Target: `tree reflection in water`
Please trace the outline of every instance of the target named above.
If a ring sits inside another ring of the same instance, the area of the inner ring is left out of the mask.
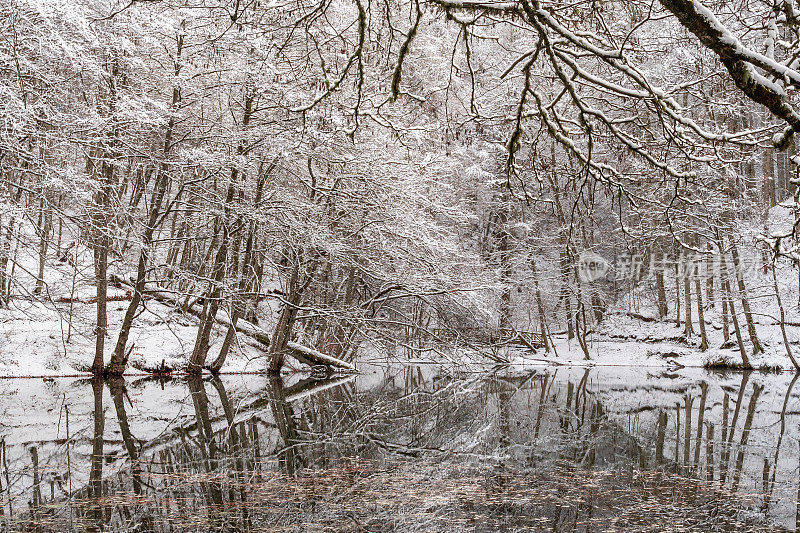
[[[174,390],[184,390],[184,399],[169,404],[176,414],[164,413],[165,428],[154,436],[129,387],[141,396],[160,394],[158,383],[93,380],[85,416],[70,419],[79,434],[66,440],[25,442],[27,454],[3,456],[2,530],[165,531],[590,531],[660,531],[666,526],[695,531],[794,529],[800,520],[798,466],[798,407],[794,389],[797,379],[747,373],[727,376],[703,373],[691,376],[628,376],[587,369],[542,370],[532,375],[461,376],[421,367],[386,368],[369,378],[352,376],[302,380],[288,385],[276,377],[248,392],[249,378],[194,378],[170,384]],[[113,409],[104,409],[104,393],[109,394]],[[60,482],[73,475],[71,492]],[[57,474],[69,462],[71,472]]]

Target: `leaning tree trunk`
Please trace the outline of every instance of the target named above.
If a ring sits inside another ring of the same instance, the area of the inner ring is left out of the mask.
[[[129,352],[126,348],[135,315],[142,300],[142,294],[145,289],[147,270],[147,266],[149,262],[150,247],[153,239],[153,235],[160,212],[168,178],[164,172],[156,184],[156,189],[153,194],[150,215],[142,239],[142,248],[140,252],[137,267],[137,276],[128,307],[125,314],[117,341],[109,363],[108,374],[119,375],[123,373],[127,366]]]
[[[201,373],[210,347],[210,337],[216,317],[222,295],[222,284],[225,272],[224,264],[227,256],[227,242],[228,234],[227,227],[223,223],[224,227],[220,244],[214,259],[214,269],[209,289],[206,294],[203,311],[194,346],[188,365],[188,373]]]
[[[163,149],[163,161],[159,169],[153,191],[148,219],[142,237],[142,248],[140,252],[137,267],[137,276],[132,294],[109,365],[108,373],[114,375],[121,375],[127,367],[129,352],[127,348],[127,343],[136,313],[142,300],[142,294],[145,288],[148,264],[153,237],[161,212],[161,207],[166,193],[168,181],[168,165],[166,161],[173,145],[172,141],[175,124],[175,116],[171,115],[166,128]],[[180,59],[182,48],[183,36],[178,36],[177,58],[175,65],[175,76],[180,74]],[[174,110],[181,100],[179,87],[174,87],[173,92],[171,109]]]
[[[212,277],[205,301],[203,317],[201,319],[195,343],[188,367],[188,372],[197,373],[201,372],[206,360],[210,345],[210,336],[216,317],[222,295],[222,285],[225,275],[225,263],[227,256],[229,235],[228,220],[232,203],[236,194],[236,185],[239,174],[238,169],[234,166],[231,171],[230,181],[228,185],[223,207],[223,213],[218,221],[218,229],[214,239],[219,241],[219,247],[216,254],[212,271]],[[248,94],[245,99],[242,127],[247,129],[253,112],[254,95]],[[237,148],[237,155],[241,156],[245,154],[245,145],[242,141]]]
[[[231,322],[228,328],[219,353],[213,362],[209,366],[209,370],[213,373],[218,373],[221,369],[224,363],[236,337],[236,326],[240,317],[243,312],[245,303],[242,299],[242,294],[249,285],[249,272],[250,256],[252,252],[254,228],[251,226],[246,246],[242,272],[239,282],[238,293],[233,295],[232,304]],[[239,253],[237,249],[234,253],[235,257]]]
[[[246,311],[247,302],[241,295],[254,285],[254,280],[251,274],[253,267],[253,250],[258,226],[255,221],[251,220],[243,259],[242,260],[242,271],[238,289],[239,295],[234,296],[231,322],[226,333],[222,346],[218,355],[208,368],[213,374],[220,371],[236,338],[236,325],[239,319]],[[277,158],[270,165],[266,172],[260,172],[253,204],[257,210],[260,205],[266,180],[271,174],[277,164]],[[256,306],[258,301],[257,296],[255,300]]]
[[[292,331],[296,317],[297,309],[300,299],[298,284],[298,280],[300,267],[299,257],[296,265],[294,265],[289,283],[289,288],[286,299],[281,309],[274,333],[272,342],[270,346],[270,360],[268,370],[270,374],[279,374],[283,366],[288,342],[290,341]]]
[[[725,275],[723,282],[724,285],[723,289],[734,328],[734,330],[742,361],[742,368],[747,369],[753,369],[745,350],[742,337],[733,297],[732,297],[729,278],[729,268],[726,259],[722,255],[722,260],[724,264]]]
[[[734,272],[736,279],[743,310],[746,320],[748,331],[753,347],[753,355],[765,352],[759,341],[757,335],[746,290],[744,279],[741,271],[741,267],[738,252],[736,245],[732,243],[731,250],[734,268]]]
[[[268,369],[269,374],[279,374],[284,362],[285,356],[288,351],[292,350],[291,335],[303,295],[313,280],[318,264],[317,260],[304,261],[304,252],[293,253],[294,264],[288,285],[287,295],[281,310],[270,347],[270,359]],[[304,278],[299,278],[302,270]]]
[[[785,328],[785,314],[776,275],[777,259],[772,263],[772,272],[773,286],[775,293],[780,315],[780,327],[785,349],[788,356],[796,370],[796,371],[800,371],[800,365],[794,356],[792,352]]]

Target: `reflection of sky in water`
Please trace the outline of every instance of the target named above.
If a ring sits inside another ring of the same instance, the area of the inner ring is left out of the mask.
[[[220,380],[110,383],[81,380],[0,380],[0,433],[6,445],[0,475],[4,526],[30,520],[32,512],[45,530],[79,528],[95,524],[113,530],[205,529],[398,531],[586,529],[641,530],[668,523],[702,532],[719,526],[740,530],[771,522],[794,530],[797,516],[800,405],[793,375],[716,373],[687,369],[673,374],[638,368],[550,368],[522,376],[504,372],[488,377],[477,374],[454,375],[435,366],[406,367],[374,365],[357,375],[318,381],[293,379],[281,382],[257,375],[223,376]]]

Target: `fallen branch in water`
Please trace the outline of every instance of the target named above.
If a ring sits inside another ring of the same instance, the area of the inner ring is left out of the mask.
[[[289,354],[302,363],[311,365],[316,364],[320,364],[337,367],[348,370],[355,370],[354,366],[351,364],[323,353],[308,347],[304,346],[290,340],[286,345]]]

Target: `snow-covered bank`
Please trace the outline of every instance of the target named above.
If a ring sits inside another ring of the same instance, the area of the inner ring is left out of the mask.
[[[10,308],[0,313],[0,377],[35,377],[88,375],[94,355],[93,303],[65,302],[43,303],[14,299]],[[195,339],[197,328],[194,319],[154,300],[147,300],[137,319],[130,338],[130,365],[126,374],[148,374],[163,368],[175,370],[185,368]],[[240,335],[236,348],[230,351],[223,372],[254,372],[266,368],[266,359],[263,351]],[[115,340],[128,303],[123,290],[117,290],[110,296],[121,299],[109,302],[109,340]],[[211,357],[215,356],[221,346],[225,331],[218,327],[212,333]],[[70,304],[72,308],[72,319],[70,323]]]
[[[647,320],[623,314],[607,316],[598,331],[588,337],[589,356],[588,360],[576,339],[568,340],[565,335],[554,336],[554,348],[549,353],[540,349],[535,355],[529,351],[517,351],[511,358],[511,364],[518,367],[550,365],[601,366],[632,366],[674,368],[683,367],[722,367],[737,368],[741,361],[738,345],[734,342],[724,343],[721,328],[713,321],[706,324],[710,347],[704,351],[700,351],[698,334],[685,340],[682,325],[679,329],[672,320],[659,321]],[[794,370],[793,366],[786,353],[778,324],[758,323],[759,338],[765,352],[756,355],[752,355],[752,346],[745,338],[745,347],[753,368],[765,370]],[[790,330],[790,346],[794,352],[800,352],[800,341],[794,327],[787,326]]]
[[[650,321],[619,314],[607,316],[598,331],[588,337],[589,356],[588,360],[576,339],[569,340],[564,334],[554,336],[554,348],[547,352],[541,349],[535,353],[523,348],[511,348],[502,357],[519,369],[544,365],[657,367],[663,368],[723,366],[736,367],[740,359],[738,348],[734,343],[722,349],[722,332],[709,322],[708,333],[711,348],[700,352],[697,335],[685,341],[680,329],[671,321]],[[77,301],[72,303],[72,326],[68,317],[69,302],[43,303],[16,299],[10,309],[2,311],[0,322],[0,377],[39,377],[88,375],[94,353],[93,322],[94,304]],[[147,300],[131,334],[132,351],[127,375],[148,374],[163,368],[179,371],[186,366],[196,335],[196,319],[154,300]],[[788,370],[794,369],[786,354],[778,324],[760,323],[757,330],[766,353],[751,356],[752,346],[745,344],[755,369]],[[237,344],[228,357],[223,373],[264,372],[267,362],[263,348],[243,335],[239,335]],[[465,359],[479,366],[494,361],[480,350],[449,347],[444,351],[451,356],[439,362],[446,364]],[[124,291],[117,289],[113,296],[120,299],[109,303],[110,340],[114,340],[127,305]],[[226,329],[218,326],[212,333],[210,357],[214,357],[222,344]],[[791,347],[800,354],[800,341],[791,340]],[[794,328],[790,326],[790,339],[795,339]]]

